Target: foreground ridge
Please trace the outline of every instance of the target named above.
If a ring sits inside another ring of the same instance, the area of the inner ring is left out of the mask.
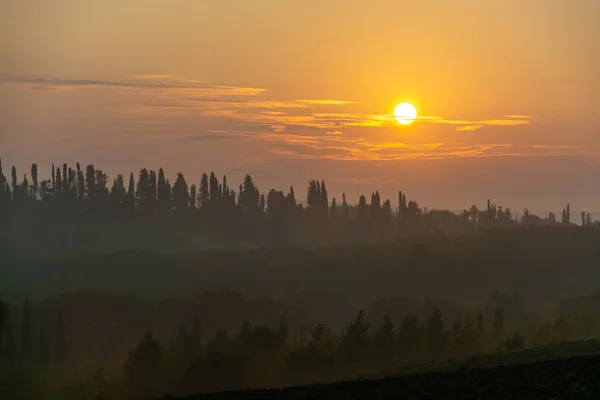
[[[478,368],[465,367],[452,372],[435,372],[403,376],[390,376],[385,378],[360,380],[278,389],[202,394],[183,397],[165,397],[164,399],[190,400],[233,399],[253,400],[261,399],[420,399],[600,399],[600,354],[554,359],[519,365]]]

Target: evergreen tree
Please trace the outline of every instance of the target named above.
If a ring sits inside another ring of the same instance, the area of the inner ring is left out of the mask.
[[[324,220],[327,219],[328,215],[328,211],[329,206],[327,189],[326,188],[325,183],[322,179],[321,184],[321,199],[320,206],[322,211],[322,215],[321,216]]]
[[[571,220],[570,217],[570,205],[568,202],[566,210],[566,223],[569,224]]]
[[[440,359],[444,356],[444,352],[446,345],[446,340],[444,332],[444,326],[441,311],[437,308],[434,309],[428,320],[427,328],[427,340],[430,359]]]
[[[64,163],[62,173],[63,173],[62,182],[63,188],[62,186],[62,191],[63,197],[67,198],[69,194],[69,190],[68,183],[69,183],[68,176],[68,167],[66,163]]]
[[[344,334],[341,345],[345,362],[351,365],[354,364],[360,364],[366,361],[369,351],[369,338],[368,334],[369,326],[365,321],[363,310],[359,310],[357,317],[351,321]]]
[[[391,203],[389,199],[387,199],[383,204],[381,212],[381,217],[383,222],[388,224],[390,220],[391,222],[392,216],[392,208]]]
[[[366,201],[365,195],[361,195],[359,199],[358,210],[358,221],[364,223],[368,218],[368,207]]]
[[[342,198],[343,202],[342,203],[342,217],[344,221],[347,221],[349,218],[349,209],[345,193],[343,193]]]
[[[157,211],[157,207],[156,203],[157,197],[157,177],[155,171],[151,170],[148,173],[148,179],[149,183],[148,188],[148,194],[147,198],[148,202],[148,213],[151,215],[156,215]]]
[[[379,362],[382,367],[389,367],[394,360],[395,356],[394,348],[395,346],[395,337],[393,324],[389,316],[385,315],[383,322],[379,327],[376,333],[375,338],[377,349],[377,357]]]
[[[20,188],[19,191],[22,195],[22,199],[26,199],[29,193],[29,185],[27,177],[27,175],[25,174]]]
[[[251,177],[248,173],[245,177],[243,185],[241,185],[240,190],[240,195],[239,204],[244,210],[249,211],[254,211],[259,208],[260,198],[260,194]]]
[[[57,196],[56,186],[55,177],[55,166],[56,165],[52,164],[52,173],[51,177],[52,181],[52,187],[53,195],[56,196]]]
[[[209,194],[210,204],[215,205],[219,202],[220,193],[218,180],[215,175],[214,172],[211,172],[209,182]]]
[[[15,166],[12,166],[11,174],[12,180],[13,201],[17,202],[19,199],[18,193],[18,189],[17,174]]]
[[[128,392],[128,398],[134,400],[141,400],[157,398],[164,393],[165,375],[163,356],[163,351],[159,343],[154,337],[152,332],[148,332],[145,337],[135,349],[131,351],[123,367],[124,371],[124,380],[125,386]],[[173,187],[177,186],[176,182]]]
[[[38,171],[37,164],[33,163],[31,167],[32,186],[31,191],[31,195],[30,197],[35,200],[39,199],[38,198],[39,183],[38,180]],[[1,183],[2,178],[1,165],[0,168],[0,186],[2,186],[2,181]],[[1,188],[0,188],[1,191],[3,189]]]
[[[262,211],[266,210],[265,209],[265,198],[263,194],[260,195],[259,205],[259,209]]]
[[[25,301],[22,307],[21,333],[20,350],[20,357],[22,362],[29,363],[32,359],[33,343],[31,322],[30,307],[28,297],[26,297]]]
[[[177,177],[172,189],[172,194],[173,204],[175,212],[181,213],[188,209],[190,195],[188,190],[188,186],[184,178],[183,174],[179,173],[178,172]]]
[[[171,208],[171,190],[167,187],[167,183],[163,169],[164,168],[160,168],[159,170],[157,186],[157,195],[159,206],[159,214],[164,215],[169,215]]]
[[[124,184],[124,179],[123,175],[119,174],[115,180],[113,180],[113,185],[110,192],[110,197],[115,208],[116,209],[122,209],[123,206],[126,200],[126,192]]]
[[[206,173],[202,173],[201,181],[198,193],[198,203],[200,207],[207,207],[209,203],[210,199],[209,185],[208,181],[208,177]]]
[[[77,170],[77,188],[78,200],[82,202],[85,196],[85,183],[84,174],[81,168],[79,161],[76,166]]]
[[[0,157],[0,212],[7,207],[10,200],[10,189],[7,183],[7,179],[3,172],[2,167],[2,161]]]
[[[56,184],[55,191],[55,195],[59,198],[63,196],[62,189],[63,191],[62,176],[60,168],[59,166],[57,169],[56,167],[56,178],[55,180]]]
[[[147,169],[142,168],[139,173],[137,185],[135,194],[137,207],[141,214],[146,216],[148,213],[148,201],[150,189],[149,173]]]
[[[133,213],[135,209],[135,186],[133,173],[130,173],[129,183],[128,184],[128,189],[125,198],[124,204],[124,208],[126,212]]]
[[[67,346],[66,333],[65,326],[63,321],[62,312],[59,312],[57,319],[57,324],[55,328],[55,359],[58,364],[64,364],[67,358],[67,353],[68,349]]]
[[[191,209],[195,209],[196,207],[196,200],[197,196],[196,189],[196,185],[194,184],[192,184],[190,189],[189,208]]]
[[[295,209],[297,204],[296,202],[294,190],[293,186],[290,186],[290,190],[287,196],[288,202],[290,206],[290,208]]]

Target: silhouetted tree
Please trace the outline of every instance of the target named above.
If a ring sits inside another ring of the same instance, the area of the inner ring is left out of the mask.
[[[369,326],[365,321],[363,310],[359,310],[357,317],[351,321],[349,325],[346,329],[342,338],[341,346],[345,362],[349,364],[359,364],[364,362],[367,358],[369,350],[369,336],[368,334]]]
[[[430,353],[429,356],[432,359],[440,359],[444,353],[446,345],[446,339],[444,331],[444,326],[441,311],[437,308],[434,309],[428,320],[426,331],[426,336],[428,345],[427,347]]]
[[[375,335],[375,341],[377,348],[377,358],[381,366],[388,367],[393,363],[396,354],[394,350],[395,344],[394,326],[389,316],[385,315],[383,322],[379,327]]]
[[[196,185],[194,184],[192,184],[190,189],[189,206],[190,209],[195,209],[196,207],[196,202],[197,196]]]
[[[63,188],[61,171],[59,167],[57,168],[56,169],[56,176],[55,180],[56,184],[55,191],[55,195],[59,198],[63,196],[62,190]]]
[[[135,349],[129,353],[128,357],[123,367],[124,373],[124,383],[128,393],[128,398],[135,400],[140,399],[148,399],[155,398],[164,393],[165,377],[165,372],[163,362],[163,351],[160,345],[151,332],[148,332],[145,337]]]
[[[365,196],[361,195],[359,199],[358,210],[358,221],[360,222],[364,222],[367,220],[368,216],[368,209]]]
[[[209,191],[209,187],[208,178],[207,174],[203,173],[201,179],[201,181],[198,194],[198,203],[200,207],[207,207],[209,203],[210,198]]]
[[[188,209],[190,195],[188,190],[188,186],[184,178],[183,174],[179,173],[178,172],[177,177],[172,189],[172,193],[173,205],[175,212],[179,213],[183,212]]]
[[[342,217],[344,221],[347,221],[349,218],[349,209],[345,193],[343,193],[342,198],[343,202],[342,203]]]
[[[129,183],[128,184],[128,188],[125,199],[124,204],[124,208],[128,213],[132,213],[135,209],[135,186],[133,173],[130,173]]]
[[[77,187],[78,199],[79,201],[83,201],[85,194],[85,181],[83,172],[81,169],[79,161],[76,166],[77,170]],[[53,169],[54,171],[54,167],[53,165]],[[54,181],[53,184],[54,186]]]
[[[33,163],[31,167],[32,186],[31,191],[30,197],[35,200],[39,199],[38,198],[39,183],[38,180],[38,169],[37,164]],[[2,181],[2,177],[1,164],[0,167],[0,186],[4,185],[3,184]],[[0,188],[0,192],[2,190],[1,186]]]
[[[12,166],[11,174],[12,176],[12,185],[13,201],[19,201],[18,189],[17,174],[15,166]]]
[[[257,210],[259,206],[260,199],[260,195],[258,189],[255,185],[250,175],[246,175],[244,181],[243,185],[241,186],[239,195],[240,197],[239,201],[239,205],[245,210],[250,211]]]
[[[337,212],[337,208],[335,196],[332,200],[330,211],[330,218],[333,224],[334,223],[336,222]]]

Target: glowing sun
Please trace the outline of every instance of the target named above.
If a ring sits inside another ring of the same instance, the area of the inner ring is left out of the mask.
[[[394,115],[399,124],[408,125],[412,123],[416,119],[417,115],[417,110],[415,106],[409,103],[405,102],[396,106],[394,111]]]

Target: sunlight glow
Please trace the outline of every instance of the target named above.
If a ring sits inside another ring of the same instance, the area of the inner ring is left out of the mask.
[[[408,125],[412,123],[416,119],[417,115],[417,110],[415,106],[409,103],[405,102],[396,106],[394,111],[394,115],[399,124]]]

